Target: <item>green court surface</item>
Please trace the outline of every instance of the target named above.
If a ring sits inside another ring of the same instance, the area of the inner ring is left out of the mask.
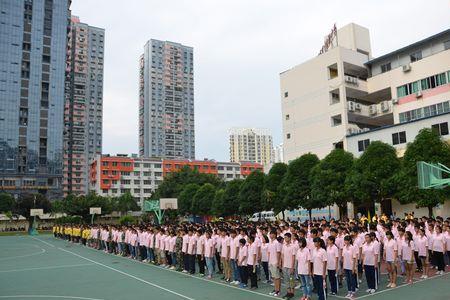
[[[87,300],[150,299],[183,299],[192,300],[221,299],[245,300],[260,299],[280,299],[267,295],[273,287],[261,283],[257,290],[240,289],[217,279],[213,281],[201,277],[188,275],[109,254],[64,241],[55,239],[49,235],[41,235],[36,237],[22,236],[0,237],[0,299],[83,299]],[[381,278],[380,289],[373,295],[366,294],[363,284],[357,299],[368,298],[375,300],[380,299],[441,300],[450,300],[450,275],[446,274],[424,280],[418,280],[412,285],[400,284],[397,288],[386,290],[386,275]],[[344,299],[346,292],[345,288],[336,296],[329,296],[329,299]],[[294,299],[299,299],[302,293],[298,290]],[[314,294],[313,299],[318,299]]]

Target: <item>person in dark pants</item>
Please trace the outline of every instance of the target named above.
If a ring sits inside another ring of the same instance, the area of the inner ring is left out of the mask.
[[[362,259],[364,267],[364,270],[366,277],[368,288],[367,292],[372,294],[376,291],[377,287],[377,278],[376,278],[378,262],[379,248],[373,241],[370,234],[365,234],[365,243],[362,247]]]
[[[335,237],[333,236],[329,236],[327,240],[327,263],[328,277],[331,289],[331,293],[332,295],[336,295],[338,291],[338,285],[337,274],[339,259],[339,250],[335,244]]]
[[[203,276],[205,275],[205,264],[204,251],[204,247],[205,241],[203,235],[203,231],[198,229],[197,234],[196,253],[197,262],[199,269],[200,274]]]
[[[248,249],[247,268],[250,279],[252,289],[256,289],[258,287],[257,284],[257,275],[256,270],[258,262],[257,263],[258,244],[254,242],[255,240],[254,236],[250,235],[248,239],[249,239]]]
[[[314,244],[314,248],[311,254],[313,266],[313,283],[317,290],[318,298],[320,300],[326,300],[326,285],[327,263],[327,254],[325,249],[325,242],[321,238],[317,237],[313,239]]]
[[[248,252],[248,248],[246,244],[246,240],[243,238],[239,240],[239,245],[238,262],[237,262],[240,275],[240,287],[242,288],[246,288],[247,286],[248,281],[247,262]]]

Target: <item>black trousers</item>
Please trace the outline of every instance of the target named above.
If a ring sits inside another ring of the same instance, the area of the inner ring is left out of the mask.
[[[184,269],[185,271],[189,271],[189,255],[186,253],[181,254],[183,255],[183,261]]]
[[[253,287],[257,288],[257,276],[256,269],[254,273],[254,266],[252,265],[248,265],[247,268],[251,284],[251,287]]]
[[[445,269],[444,255],[443,252],[434,251],[433,254],[436,265],[438,267],[438,271],[444,271]]]
[[[376,285],[377,279],[375,267],[370,265],[364,265],[364,270],[368,287],[370,289],[376,289]]]
[[[188,255],[189,265],[189,269],[188,269],[191,274],[195,274],[195,255]]]
[[[223,269],[221,263],[221,257],[219,252],[217,251],[216,250],[215,257],[217,262],[218,268],[221,274],[223,271]]]
[[[414,254],[415,259],[417,267],[417,269],[422,270],[422,268],[423,268],[421,259],[419,257],[418,251],[415,251]]]
[[[248,281],[248,271],[247,266],[238,266],[239,271],[241,280],[241,283],[247,285]]]
[[[205,262],[204,257],[202,260],[202,255],[197,255],[197,261],[199,268],[200,275],[201,274],[205,274]]]
[[[336,293],[337,293],[337,287],[338,283],[337,281],[336,270],[328,270],[328,278],[330,283],[331,291],[331,292]]]

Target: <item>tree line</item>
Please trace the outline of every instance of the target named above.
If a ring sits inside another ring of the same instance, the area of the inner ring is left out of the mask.
[[[372,142],[358,159],[351,154],[341,149],[336,149],[320,160],[315,154],[307,153],[286,164],[282,163],[275,163],[267,174],[256,170],[244,179],[237,179],[226,182],[214,175],[200,173],[187,167],[166,177],[150,199],[171,198],[178,198],[179,214],[204,216],[209,215],[220,217],[248,215],[265,210],[272,210],[276,213],[301,207],[310,210],[336,204],[342,216],[346,214],[347,203],[351,202],[356,207],[362,207],[368,210],[373,210],[374,204],[385,200],[396,199],[402,204],[413,203],[418,207],[427,207],[431,217],[433,207],[450,198],[450,187],[440,189],[420,190],[417,185],[417,173],[416,162],[421,161],[441,163],[450,167],[450,146],[441,139],[439,135],[430,129],[422,129],[413,142],[408,144],[403,156],[399,158],[394,147],[379,141]],[[89,220],[89,207],[101,207],[103,215],[116,211],[124,213],[140,209],[130,192],[117,197],[104,197],[91,193],[87,195],[70,195],[62,200],[51,202],[41,195],[25,195],[17,199],[6,193],[0,193],[0,211],[9,214],[19,214],[28,218],[30,208],[43,208],[45,212],[61,212],[71,216],[80,216],[84,219]]]
[[[450,166],[450,146],[435,132],[427,128],[420,131],[414,141],[408,144],[402,158],[398,157],[394,147],[380,141],[371,142],[359,158],[355,158],[352,154],[341,149],[335,149],[321,160],[315,154],[307,153],[286,164],[282,163],[275,163],[267,174],[255,170],[244,180],[237,179],[227,182],[220,180],[214,175],[202,174],[187,167],[165,178],[153,196],[152,199],[167,198],[178,198],[180,214],[211,215],[224,217],[236,215],[248,215],[265,210],[272,210],[276,213],[301,207],[310,210],[336,204],[342,216],[346,214],[347,203],[351,202],[356,207],[362,207],[373,212],[374,204],[387,200],[396,199],[402,204],[413,203],[418,207],[427,207],[431,217],[433,207],[450,198],[450,187],[440,189],[420,190],[417,183],[417,161],[423,161]]]

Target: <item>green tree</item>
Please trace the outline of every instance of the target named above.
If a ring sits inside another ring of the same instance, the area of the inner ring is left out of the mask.
[[[193,214],[198,215],[206,215],[210,214],[213,200],[215,196],[216,190],[215,186],[209,183],[206,183],[200,187],[196,193],[192,202],[192,207],[191,209]]]
[[[373,211],[375,202],[380,202],[385,199],[391,198],[393,194],[391,183],[395,174],[399,171],[400,165],[400,161],[396,154],[396,149],[385,143],[378,141],[374,141],[369,145],[360,158],[356,160],[346,182],[346,186],[347,190],[358,203],[360,203],[369,210]]]
[[[246,215],[254,213],[260,211],[262,207],[262,193],[264,186],[264,180],[265,174],[259,171],[253,171],[244,181],[241,186],[239,194],[239,209],[240,213]]]
[[[14,210],[16,205],[16,201],[12,195],[7,193],[0,193],[0,212],[10,212]]]
[[[237,215],[239,214],[240,200],[239,196],[241,188],[242,185],[244,181],[240,179],[234,179],[234,180],[227,182],[224,193],[223,198],[223,215],[226,216],[232,216]]]
[[[51,208],[51,204],[49,200],[44,196],[41,194],[26,194],[19,197],[15,210],[15,213],[21,215],[30,220],[30,209],[36,208],[37,209],[43,209],[44,213],[46,213],[50,212]]]
[[[126,192],[117,198],[117,200],[115,210],[119,211],[122,214],[120,215],[125,214],[129,211],[136,211],[141,210],[133,197],[130,192]],[[102,201],[102,199],[95,199],[97,203],[101,205],[102,204],[107,205],[107,202]],[[93,201],[90,201],[91,204],[93,204]]]
[[[281,185],[281,191],[286,209],[296,209],[300,207],[307,209],[311,219],[311,210],[315,208],[320,208],[326,206],[326,203],[320,202],[312,198],[311,191],[311,174],[314,167],[319,163],[319,158],[314,154],[308,153],[290,162],[285,176]]]
[[[326,203],[330,205],[336,204],[339,208],[341,219],[345,214],[349,197],[344,187],[346,179],[349,175],[353,167],[354,159],[352,154],[341,149],[335,149],[322,160],[313,170],[311,176],[311,189],[312,199],[316,200],[321,203]]]
[[[224,214],[224,201],[225,189],[217,189],[213,200],[211,209],[211,213],[216,216],[223,216]]]
[[[196,194],[200,187],[198,184],[192,183],[184,186],[184,188],[181,192],[178,197],[178,207],[180,214],[183,214],[192,213],[192,202],[194,198],[195,194]]]
[[[281,163],[275,163],[271,168],[269,172],[265,178],[264,184],[263,197],[263,208],[266,210],[274,210],[275,214],[282,212],[284,213],[284,204],[283,199],[280,194],[280,187],[288,168],[287,164]]]
[[[450,146],[441,139],[439,135],[430,129],[426,128],[420,131],[413,142],[408,144],[403,159],[401,171],[395,177],[393,181],[393,186],[396,190],[395,196],[402,204],[409,203],[414,203],[419,207],[427,207],[431,218],[433,209],[437,204],[442,203],[450,197],[450,188],[440,189],[432,189],[422,190],[418,188],[417,169],[417,162],[422,161],[433,163],[440,163],[450,167]]]
[[[151,198],[153,199],[168,198],[177,198],[187,184],[196,184],[200,186],[206,183],[209,183],[217,187],[224,183],[216,176],[212,174],[207,174],[201,173],[196,170],[191,170],[187,165],[177,172],[172,173],[164,178],[161,184],[159,185],[157,190],[153,194]]]

